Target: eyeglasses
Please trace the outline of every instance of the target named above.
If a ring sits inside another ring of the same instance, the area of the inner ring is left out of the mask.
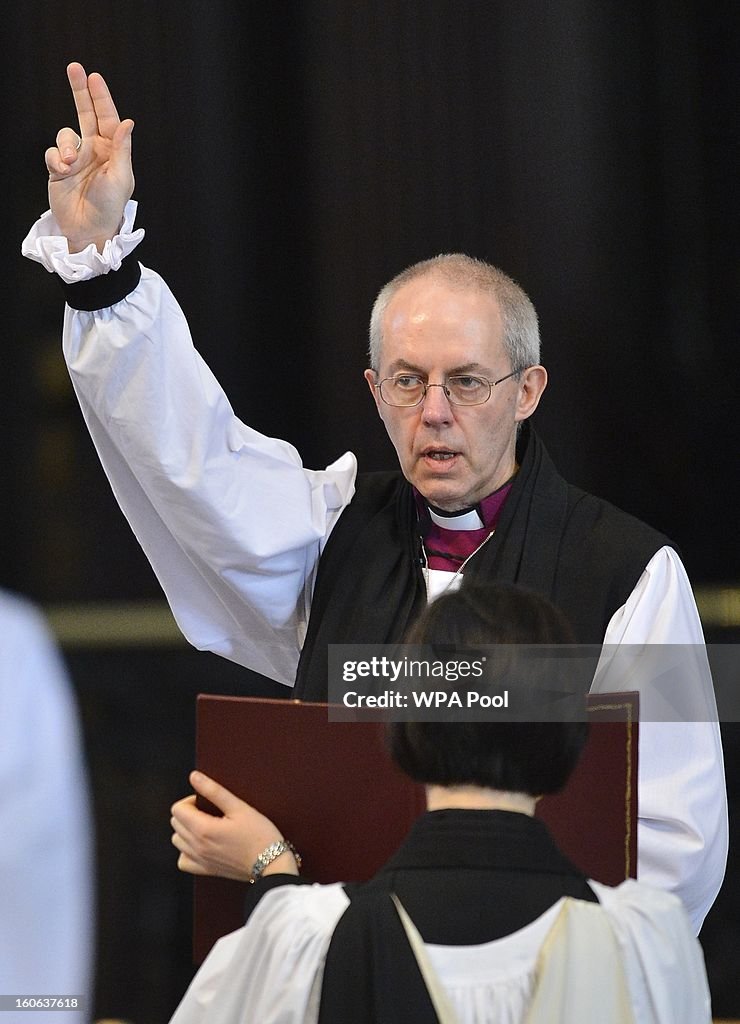
[[[457,406],[473,406],[483,404],[488,400],[494,387],[521,372],[516,370],[494,381],[472,375],[456,375],[448,377],[443,384],[429,384],[416,374],[401,374],[381,380],[375,387],[379,390],[381,398],[386,404],[395,407],[411,407],[419,405],[424,399],[429,388],[436,387],[442,388],[450,404]]]

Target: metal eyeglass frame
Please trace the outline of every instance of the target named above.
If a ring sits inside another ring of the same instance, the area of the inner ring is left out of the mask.
[[[489,400],[494,387],[522,372],[522,368],[513,371],[495,381],[491,381],[484,377],[474,374],[462,374],[452,375],[452,380],[456,377],[472,377],[488,385],[489,391],[485,398],[480,401],[469,403],[461,403],[453,400],[449,387],[446,383],[425,383],[417,373],[400,374],[396,376],[406,376],[418,378],[423,388],[423,392],[417,401],[407,404],[399,405],[388,401],[383,392],[382,385],[388,381],[394,381],[396,377],[385,378],[374,385],[384,403],[394,408],[413,408],[421,404],[426,397],[429,388],[434,387],[442,388],[449,403],[457,407],[473,407],[484,404]]]

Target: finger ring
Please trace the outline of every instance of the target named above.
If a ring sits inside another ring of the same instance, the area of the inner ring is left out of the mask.
[[[81,137],[80,138],[76,146],[76,150],[79,151],[81,147],[83,141]]]

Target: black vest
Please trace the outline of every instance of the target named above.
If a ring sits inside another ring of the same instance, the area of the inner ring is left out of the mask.
[[[627,599],[652,555],[670,540],[614,506],[572,486],[560,477],[535,431],[525,423],[517,449],[518,472],[493,537],[465,567],[465,577],[515,583],[548,597],[567,615],[579,643],[601,644],[610,618]],[[358,475],[355,496],[340,516],[320,560],[307,635],[298,666],[294,696],[302,700],[322,701],[327,699],[327,645],[334,643],[400,643],[426,603],[417,515],[411,487],[399,472],[362,474]]]

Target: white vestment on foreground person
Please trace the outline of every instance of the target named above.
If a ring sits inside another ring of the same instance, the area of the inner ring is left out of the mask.
[[[426,951],[461,1024],[578,1024],[588,1021],[610,1024],[706,1024],[712,1019],[703,956],[678,899],[630,880],[614,889],[591,882],[600,904],[566,898],[558,901],[539,918],[510,936],[477,946],[426,946]],[[172,1018],[172,1024],[314,1024],[318,1020],[323,964],[333,929],[349,903],[340,884],[324,886],[282,886],[264,894],[244,927],[220,939],[206,959]],[[534,999],[540,985],[547,983],[547,992]]]

